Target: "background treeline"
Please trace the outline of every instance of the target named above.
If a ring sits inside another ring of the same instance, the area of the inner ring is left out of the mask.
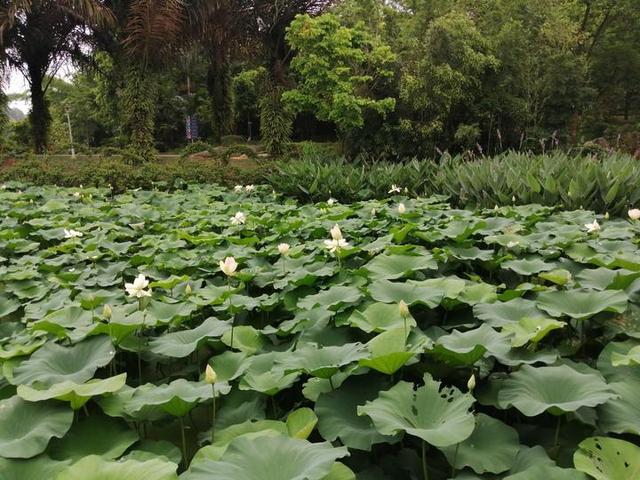
[[[242,0],[0,1],[0,30],[4,68],[19,69],[29,79],[32,108],[28,119],[17,122],[2,121],[4,149],[19,149],[29,144],[36,152],[65,152],[68,147],[67,112],[76,141],[84,147],[125,149],[131,162],[153,158],[156,152],[175,150],[184,146],[185,115],[197,115],[201,137],[215,145],[238,136],[258,141],[271,153],[285,152],[290,140],[336,141],[348,157],[363,154],[376,159],[438,156],[442,151],[493,154],[512,149],[542,152],[604,137],[609,145],[633,152],[640,148],[640,3],[636,0],[367,0]],[[63,63],[72,61],[80,68],[70,83],[48,76]]]

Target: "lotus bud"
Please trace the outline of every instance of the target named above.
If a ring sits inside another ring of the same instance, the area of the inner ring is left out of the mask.
[[[516,198],[514,194],[512,197],[512,203],[515,203],[516,202]]]
[[[635,209],[631,209],[628,211],[628,215],[631,220],[639,220],[640,218],[640,209],[634,208]]]
[[[402,203],[400,203],[397,208],[399,214],[404,214],[406,212],[406,208],[404,204]]]
[[[404,300],[400,300],[398,305],[400,314],[403,318],[408,318],[410,315],[409,307],[408,306]]]
[[[475,374],[472,374],[468,380],[467,385],[468,390],[471,394],[475,388],[476,386],[476,381]]]
[[[290,245],[287,243],[280,243],[277,248],[278,248],[278,252],[282,255],[286,255],[289,251],[290,249]]]
[[[340,229],[338,225],[336,224],[331,228],[330,233],[333,240],[339,240],[343,239],[343,236]]]
[[[213,368],[212,369],[211,365],[207,364],[205,371],[205,382],[211,385],[215,383],[217,379],[217,375]]]
[[[192,287],[189,285],[191,284],[187,284],[185,288],[185,294],[186,296],[190,296],[192,292]]]
[[[112,308],[107,304],[106,303],[103,307],[103,311],[102,313],[104,318],[108,320],[112,317]]]
[[[608,220],[610,217],[609,212],[605,212],[604,217],[605,220]]]

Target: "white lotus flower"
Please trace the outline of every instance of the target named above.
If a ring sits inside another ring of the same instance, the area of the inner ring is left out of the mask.
[[[211,385],[215,383],[217,379],[217,375],[213,368],[212,369],[211,365],[207,364],[205,371],[205,382]]]
[[[255,190],[255,186],[251,184],[252,185],[246,185],[244,188],[246,192],[251,192]]]
[[[343,239],[343,236],[339,227],[336,223],[330,230],[330,233],[333,240],[339,240]]]
[[[517,241],[509,241],[506,246],[508,247],[506,248],[512,248],[517,246],[521,242]]]
[[[585,228],[586,228],[588,233],[591,233],[599,231],[601,228],[599,224],[596,219],[591,223],[584,224]]]
[[[241,185],[236,185],[234,188],[234,192],[239,193],[243,191],[243,186]]]
[[[336,203],[337,201],[337,200],[333,198],[329,198],[327,201],[328,206],[329,205],[332,205]]]
[[[150,288],[147,290],[149,283],[144,274],[140,274],[134,279],[133,283],[125,283],[125,289],[127,293],[130,297],[142,298],[143,297],[151,297],[151,290]]]
[[[401,192],[401,188],[395,184],[393,184],[392,183],[391,188],[388,192],[389,194],[394,193],[399,193]]]
[[[78,238],[83,236],[83,233],[72,229],[66,230],[68,229],[64,229],[64,237],[67,239],[74,238]]]
[[[349,246],[349,243],[345,240],[341,238],[341,239],[324,240],[325,247],[328,248],[330,253],[333,253]]]
[[[404,204],[403,203],[399,203],[397,209],[399,214],[404,214],[406,212],[406,208]]]
[[[277,247],[278,251],[281,255],[285,255],[289,252],[290,248],[290,245],[287,243],[280,243]]]
[[[631,209],[628,211],[628,215],[631,220],[639,220],[640,218],[640,209],[634,208],[635,209]]]
[[[237,225],[244,224],[246,221],[246,215],[242,212],[237,212],[230,220],[233,225]]]
[[[222,259],[219,263],[220,268],[223,273],[229,277],[234,276],[237,269],[238,265],[234,257],[226,257],[223,262]]]
[[[81,196],[81,193],[77,191],[73,193],[73,196],[78,198],[79,197]]]

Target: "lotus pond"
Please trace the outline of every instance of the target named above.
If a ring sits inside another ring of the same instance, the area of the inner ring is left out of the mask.
[[[450,209],[444,198],[415,199],[393,191],[388,200],[345,204],[330,202],[306,205],[274,196],[270,190],[193,186],[177,192],[133,191],[113,197],[108,190],[8,185],[0,194],[0,479],[86,479],[380,480],[387,479],[632,480],[640,477],[640,221],[606,218],[587,211],[561,211],[537,205],[507,206],[475,211]]]

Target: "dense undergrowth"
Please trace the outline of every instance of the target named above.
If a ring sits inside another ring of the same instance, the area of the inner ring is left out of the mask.
[[[346,204],[327,202],[303,205],[273,195],[270,188],[193,186],[178,192],[130,191],[114,197],[109,190],[8,185],[0,195],[0,478],[170,480],[232,479],[237,480],[461,480],[587,480],[629,480],[640,473],[640,342],[640,220],[599,216],[586,210],[564,211],[535,204],[475,210],[453,209],[441,197],[417,198],[394,192],[385,199]]]

